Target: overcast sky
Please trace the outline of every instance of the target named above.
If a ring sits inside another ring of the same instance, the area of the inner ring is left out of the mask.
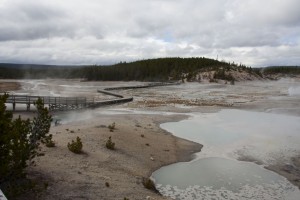
[[[121,61],[131,61],[141,59],[164,57],[202,57],[217,58],[221,60],[239,62],[253,66],[282,65],[300,65],[300,0],[295,0],[0,0],[0,62],[52,64],[111,64]]]

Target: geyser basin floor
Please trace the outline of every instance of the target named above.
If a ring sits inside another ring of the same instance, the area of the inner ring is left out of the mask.
[[[268,165],[278,161],[284,162],[288,162],[290,157],[296,155],[300,149],[299,145],[300,141],[300,118],[298,117],[284,115],[236,110],[223,110],[217,113],[195,114],[189,119],[174,123],[166,123],[161,125],[161,127],[179,137],[200,143],[204,145],[202,152],[198,153],[196,160],[188,163],[178,163],[163,168],[152,174],[161,193],[176,199],[243,199],[297,199],[300,195],[299,189],[294,186],[284,178],[253,163],[249,162],[244,162],[233,160],[241,157],[257,161],[265,165]]]

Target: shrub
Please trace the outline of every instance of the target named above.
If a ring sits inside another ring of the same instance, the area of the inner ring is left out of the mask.
[[[147,178],[143,177],[142,182],[142,183],[144,186],[146,188],[153,191],[158,192],[153,181],[149,178]]]
[[[73,152],[74,153],[79,154],[83,151],[81,151],[83,146],[80,138],[78,137],[77,137],[75,142],[73,139],[71,144],[69,143],[68,142],[68,146],[67,144],[69,150]]]
[[[52,139],[52,134],[48,134],[50,135],[44,138],[46,139],[42,140],[42,143],[44,143],[46,147],[55,147],[55,143]]]
[[[112,123],[112,124],[108,126],[108,127],[111,133],[112,132],[115,130],[115,122]]]
[[[105,182],[105,186],[108,187],[110,187],[110,184],[107,182]]]
[[[106,143],[106,148],[112,150],[116,149],[115,148],[115,144],[116,143],[112,142],[111,137],[111,135]]]

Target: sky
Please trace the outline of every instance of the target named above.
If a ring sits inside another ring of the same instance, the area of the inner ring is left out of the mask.
[[[242,63],[248,66],[257,67],[276,65],[300,65],[300,0],[294,0],[142,0],[27,0],[0,0],[0,63],[8,63],[57,64],[66,65],[97,64],[101,65],[117,63],[121,61],[127,62],[144,59],[167,57],[205,57],[237,63]]]

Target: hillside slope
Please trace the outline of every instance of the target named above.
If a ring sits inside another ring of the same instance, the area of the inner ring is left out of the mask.
[[[85,78],[88,80],[115,81],[119,80],[128,81],[134,80],[143,81],[176,81],[180,80],[187,81],[200,81],[205,80],[214,81],[217,79],[221,79],[229,81],[234,80],[249,80],[260,79],[259,75],[260,74],[250,68],[243,65],[239,65],[202,57],[198,58],[164,58],[144,60],[128,63],[120,63],[110,66],[93,66],[85,68]]]

